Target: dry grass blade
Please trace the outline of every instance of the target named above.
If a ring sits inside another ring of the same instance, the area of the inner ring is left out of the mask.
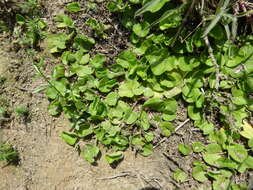
[[[202,38],[206,37],[210,32],[217,24],[225,14],[226,12],[226,10],[229,4],[230,0],[226,0],[221,8],[218,7],[216,13],[215,17],[214,18],[211,22],[207,27],[204,32],[202,36]],[[221,0],[219,4],[222,2]]]
[[[197,0],[193,0],[190,7],[185,15],[181,25],[178,30],[175,36],[172,41],[171,46],[172,47],[174,46],[176,41],[178,38],[178,37],[180,34],[184,26],[187,21],[188,18],[194,7],[197,2]]]

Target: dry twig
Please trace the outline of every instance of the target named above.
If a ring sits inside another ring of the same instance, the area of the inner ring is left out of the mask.
[[[210,44],[209,40],[207,36],[205,36],[204,39],[206,45],[208,49],[208,52],[212,62],[215,66],[216,70],[216,80],[215,89],[218,90],[219,86],[219,74],[220,76],[219,66],[217,62],[213,53],[213,50]]]
[[[134,175],[128,172],[122,172],[122,173],[117,175],[111,176],[100,178],[97,179],[101,180],[105,180],[116,179],[117,178],[130,176],[131,177],[136,177],[136,175]]]
[[[189,118],[187,119],[183,122],[177,127],[176,126],[175,132],[179,130],[181,128],[189,121],[191,120]]]

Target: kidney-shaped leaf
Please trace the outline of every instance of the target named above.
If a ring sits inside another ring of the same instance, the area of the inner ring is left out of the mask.
[[[129,80],[131,81],[127,81],[120,85],[119,90],[119,96],[122,97],[128,97],[130,98],[136,95],[140,95],[142,94],[144,90],[137,81],[133,80]]]
[[[206,173],[202,167],[201,166],[197,166],[193,168],[192,173],[193,178],[200,182],[203,182],[207,180],[208,178],[206,177]]]
[[[63,140],[70,145],[74,145],[77,141],[77,137],[73,134],[68,133],[64,132],[62,132],[61,135],[60,135]]]
[[[118,152],[114,153],[105,155],[105,158],[108,163],[111,164],[122,159],[123,159],[123,155],[122,152]]]
[[[229,155],[236,161],[241,163],[242,162],[246,159],[248,155],[247,151],[244,147],[244,146],[237,144],[232,145],[228,146],[228,149],[227,147]]]
[[[150,28],[150,24],[147,22],[142,22],[144,23],[135,24],[133,27],[133,31],[136,35],[140,37],[144,37],[147,36],[148,32],[149,33]]]
[[[153,0],[149,1],[145,4],[144,5],[142,8],[137,11],[136,10],[135,16],[138,16],[148,11],[153,13],[158,11],[163,7],[165,3],[171,1],[169,0]]]
[[[98,155],[100,151],[98,147],[90,144],[86,144],[84,151],[81,152],[81,154],[85,160],[89,162],[90,163],[94,163],[95,161],[95,159]]]

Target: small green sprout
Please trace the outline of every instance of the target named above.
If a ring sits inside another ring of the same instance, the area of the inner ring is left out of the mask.
[[[28,118],[29,112],[29,108],[26,106],[20,105],[22,106],[18,106],[15,110],[15,111],[17,115],[17,116],[26,118],[27,116]]]
[[[8,163],[17,163],[17,162],[19,158],[18,152],[13,148],[14,147],[6,143],[0,143],[0,161],[4,161]]]

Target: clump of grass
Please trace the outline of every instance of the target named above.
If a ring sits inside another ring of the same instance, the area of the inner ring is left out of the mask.
[[[0,118],[2,118],[6,117],[7,113],[7,112],[6,108],[2,107],[0,107]]]
[[[5,77],[1,77],[0,75],[0,86],[2,83],[3,85],[6,80],[6,78]],[[1,28],[1,24],[0,22],[0,26]]]
[[[26,106],[21,105],[21,106],[16,107],[15,111],[17,115],[17,116],[21,117],[26,118],[29,116],[29,108]]]
[[[10,118],[10,110],[8,108],[8,104],[6,99],[1,99],[0,97],[0,126]]]
[[[19,155],[17,151],[14,149],[12,145],[5,143],[0,143],[0,161],[4,161],[8,163],[17,163],[19,159]]]

